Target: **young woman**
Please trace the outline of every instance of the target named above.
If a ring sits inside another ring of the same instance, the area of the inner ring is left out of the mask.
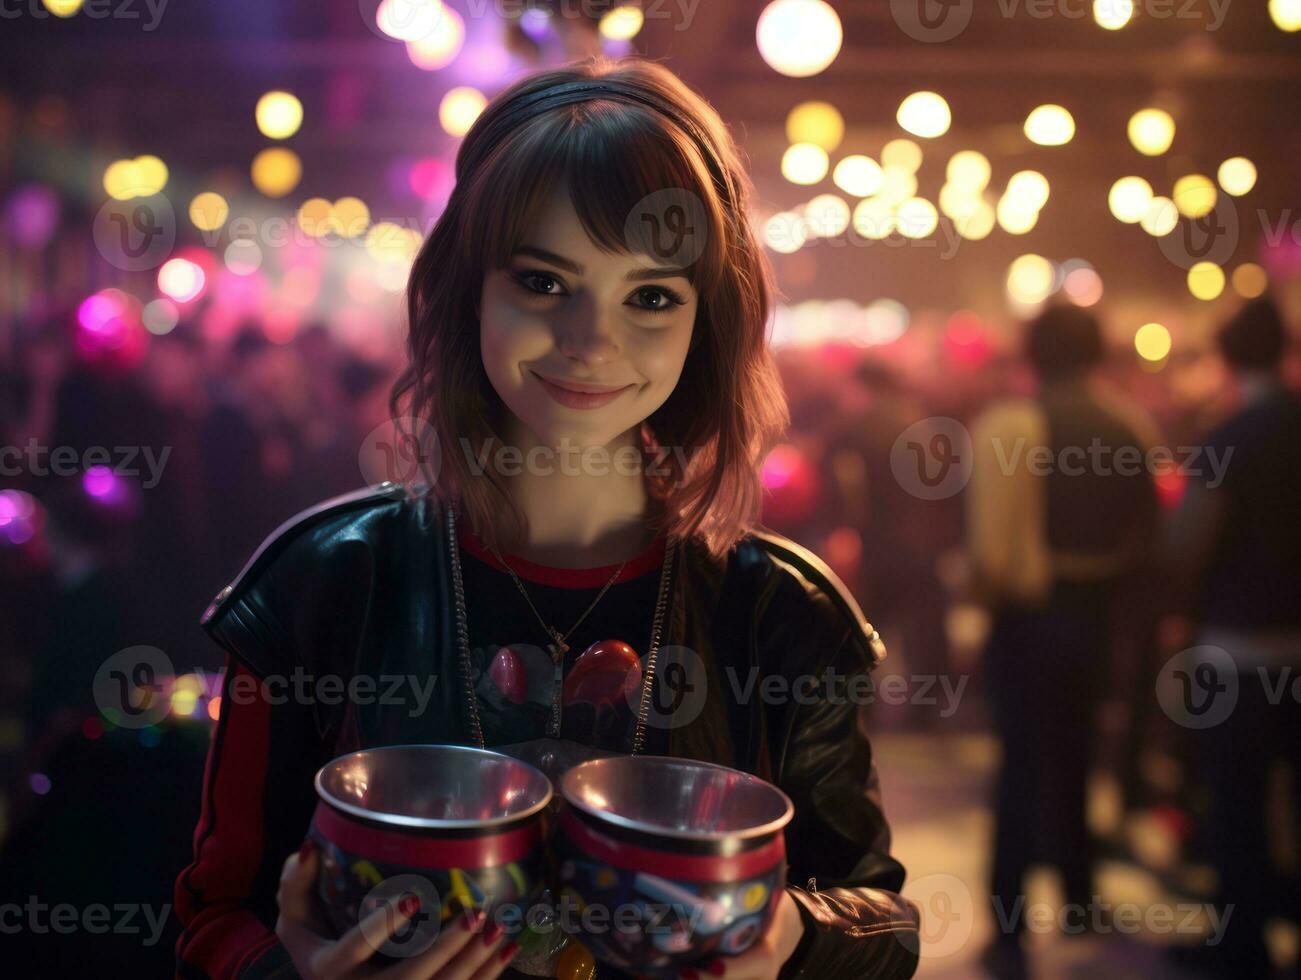
[[[384,485],[321,504],[279,528],[205,613],[202,624],[231,657],[192,864],[177,881],[182,975],[488,979],[506,973],[514,949],[495,930],[445,929],[427,952],[376,973],[360,928],[336,940],[321,927],[310,893],[319,858],[301,844],[315,804],[312,773],[329,759],[360,747],[400,743],[455,743],[513,749],[540,744],[697,758],[756,773],[784,789],[797,808],[786,834],[791,880],[768,933],[747,952],[701,967],[723,977],[910,977],[917,964],[917,909],[898,895],[905,869],[892,857],[869,743],[857,723],[862,684],[885,650],[845,588],[814,554],[758,526],[761,457],[786,424],[785,406],[764,334],[770,311],[770,272],[748,224],[748,183],[727,130],[710,107],[661,66],[630,61],[589,63],[528,78],[492,101],[463,142],[453,197],[415,261],[409,288],[410,360],[393,397],[424,455],[420,487]],[[234,697],[237,682],[312,677],[408,679],[404,697],[277,697]],[[582,676],[613,669],[637,681],[635,697],[600,698]]]

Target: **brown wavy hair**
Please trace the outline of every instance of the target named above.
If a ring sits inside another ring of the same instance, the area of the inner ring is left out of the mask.
[[[526,523],[496,473],[475,471],[458,447],[467,436],[471,445],[491,445],[507,410],[486,376],[480,351],[478,311],[485,273],[507,265],[512,253],[556,188],[565,185],[585,231],[603,249],[626,252],[625,220],[646,196],[666,188],[690,191],[702,204],[709,223],[702,255],[686,270],[701,299],[682,376],[671,396],[640,428],[643,453],[680,446],[659,463],[666,475],[646,476],[653,525],[679,541],[696,535],[711,554],[722,556],[757,523],[761,502],[760,461],[789,423],[786,403],[766,336],[773,293],[771,270],[748,221],[750,183],[729,133],[713,108],[664,67],[648,61],[595,59],[525,78],[495,98],[481,114],[459,148],[452,197],[415,259],[408,286],[408,362],[389,399],[394,417],[424,420],[441,450],[437,472],[424,474],[434,495],[463,509],[478,535],[505,552],[523,537]]]

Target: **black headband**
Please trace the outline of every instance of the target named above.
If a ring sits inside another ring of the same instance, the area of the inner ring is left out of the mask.
[[[723,164],[708,135],[696,121],[677,111],[669,104],[638,90],[615,85],[602,81],[580,81],[546,88],[521,99],[514,100],[498,112],[493,120],[494,124],[504,123],[515,116],[531,115],[534,111],[572,105],[604,98],[609,98],[649,108],[672,122],[690,136],[704,159],[713,177],[730,202],[736,203],[736,196],[729,170]]]

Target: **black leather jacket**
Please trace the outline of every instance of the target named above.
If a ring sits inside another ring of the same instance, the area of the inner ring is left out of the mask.
[[[313,727],[305,767],[359,747],[405,741],[468,743],[466,688],[460,674],[445,523],[438,502],[387,483],[325,502],[295,517],[270,536],[231,585],[221,591],[201,618],[204,628],[238,663],[259,676],[302,669],[317,674],[438,677],[432,698],[421,715],[344,705],[313,704],[301,727]],[[721,682],[710,687],[726,700],[727,738],[694,746],[674,729],[672,751],[763,775],[790,795],[797,812],[786,833],[791,886],[806,926],[804,939],[781,973],[782,978],[908,978],[917,968],[919,910],[900,895],[905,869],[890,854],[890,833],[881,805],[876,769],[854,698],[760,700],[758,684],[738,700],[736,684]],[[829,666],[844,678],[868,674],[885,657],[885,647],[841,582],[813,553],[774,533],[749,534],[724,560],[715,560],[691,541],[674,562],[666,642],[692,649],[717,679],[729,666],[745,676],[823,676]],[[310,821],[310,794],[299,792],[291,812],[269,814],[266,844],[283,839],[281,861]],[[248,901],[265,919],[274,902],[274,877],[261,874]]]

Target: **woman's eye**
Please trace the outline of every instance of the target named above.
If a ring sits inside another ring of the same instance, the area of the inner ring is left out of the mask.
[[[654,312],[664,311],[674,306],[684,305],[685,300],[663,287],[645,287],[635,291],[631,299],[633,305],[641,309]]]
[[[564,294],[563,286],[557,278],[543,273],[517,273],[514,277],[516,282],[527,291],[542,295],[560,295]]]

